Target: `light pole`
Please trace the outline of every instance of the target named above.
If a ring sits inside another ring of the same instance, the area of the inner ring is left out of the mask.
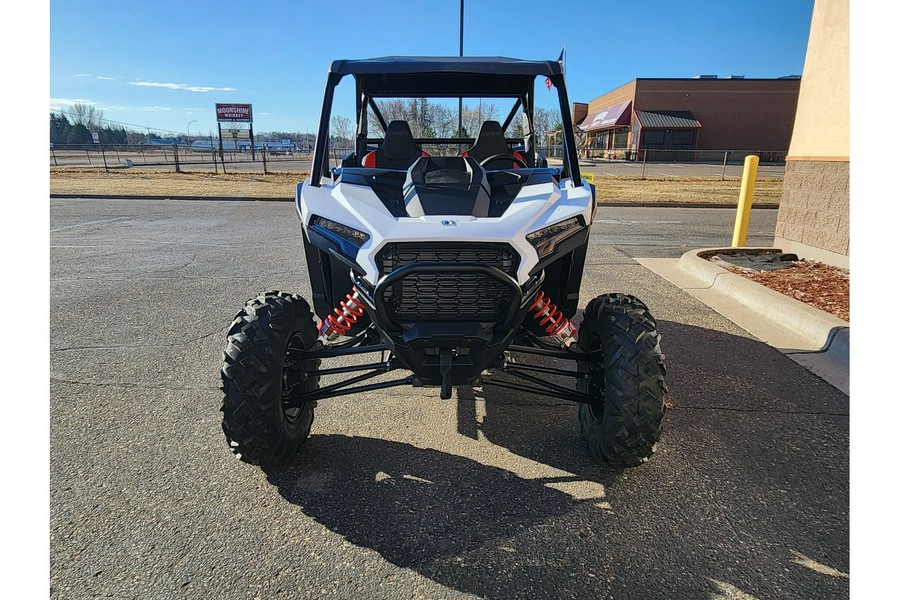
[[[190,128],[191,124],[197,122],[197,120],[190,120],[187,126],[187,133],[188,141],[190,141]]]
[[[460,33],[459,56],[463,58],[463,34],[464,12],[464,0],[460,0],[460,16],[459,27]],[[458,110],[458,124],[457,137],[462,138],[462,122],[463,100],[460,95]],[[458,151],[461,151],[461,142],[458,142]]]

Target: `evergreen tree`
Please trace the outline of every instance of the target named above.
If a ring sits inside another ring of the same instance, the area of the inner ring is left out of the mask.
[[[50,142],[54,144],[63,144],[67,143],[68,134],[71,127],[71,125],[67,118],[61,114],[51,113],[50,116]]]
[[[88,128],[82,124],[78,124],[70,127],[68,130],[65,143],[70,144],[88,144],[92,142],[92,137]]]

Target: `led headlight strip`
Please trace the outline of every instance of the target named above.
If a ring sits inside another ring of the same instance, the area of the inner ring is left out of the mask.
[[[370,235],[366,233],[342,224],[338,223],[317,215],[312,215],[310,222],[310,227],[315,229],[329,237],[337,237],[343,240],[351,243],[357,247],[361,246],[370,239]]]
[[[533,232],[526,235],[526,239],[534,246],[540,260],[554,252],[558,244],[575,234],[584,228],[584,222],[580,216],[576,216]]]

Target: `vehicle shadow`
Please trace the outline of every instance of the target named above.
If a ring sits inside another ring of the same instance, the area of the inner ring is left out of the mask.
[[[339,435],[312,435],[294,463],[265,471],[282,496],[312,518],[357,546],[373,549],[394,565],[409,569],[452,589],[490,598],[586,598],[847,597],[849,579],[822,573],[849,571],[848,423],[845,396],[758,340],[679,323],[660,320],[671,398],[675,405],[667,417],[659,452],[645,466],[621,471],[605,468],[589,460],[578,430],[577,408],[570,403],[498,388],[459,388],[457,409],[459,433],[487,447],[501,447],[510,451],[494,466],[466,457],[394,441]],[[818,570],[805,565],[797,556],[824,563]]]
[[[661,443],[649,464],[659,460],[659,454],[673,451],[668,439],[687,413],[695,415],[702,411],[747,412],[766,416],[775,432],[784,421],[782,413],[839,415],[848,413],[847,397],[834,387],[786,357],[777,350],[755,339],[671,321],[658,320],[658,328],[666,361],[667,401],[670,405],[664,425]],[[483,438],[514,453],[560,469],[591,477],[604,468],[589,459],[580,434],[577,404],[554,398],[486,385],[482,388],[462,387],[457,390],[457,432],[473,439]],[[575,370],[576,362],[520,354],[514,358],[523,363]],[[548,381],[574,389],[574,378],[545,376]],[[503,380],[517,381],[504,374]],[[580,311],[573,321],[579,324]]]
[[[315,435],[310,437],[297,459],[287,466],[266,469],[267,478],[286,500],[301,507],[304,513],[357,546],[373,549],[394,565],[411,569],[445,586],[487,597],[596,597],[596,586],[578,588],[587,576],[574,574],[584,566],[559,571],[559,561],[583,560],[569,555],[573,538],[587,544],[580,531],[557,532],[558,523],[581,511],[603,513],[594,499],[578,499],[547,484],[558,484],[557,478],[523,478],[509,471],[460,456],[395,441],[339,435]],[[548,591],[558,589],[563,596]]]

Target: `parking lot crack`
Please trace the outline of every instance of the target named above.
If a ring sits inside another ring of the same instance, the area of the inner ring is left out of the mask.
[[[220,328],[215,331],[208,333],[183,341],[159,344],[121,345],[76,346],[71,346],[59,348],[52,348],[49,352],[60,352],[84,350],[107,350],[130,349],[155,348],[169,348],[188,345],[216,335],[224,335],[226,328]]]
[[[51,375],[50,381],[54,382],[95,387],[109,387],[131,389],[131,388],[142,389],[164,390],[177,391],[219,391],[219,387],[185,386],[171,385],[171,386],[156,384],[148,384],[136,382],[116,382],[86,381],[64,378]]]
[[[802,415],[849,417],[849,412],[815,411],[776,409],[755,408],[737,407],[715,406],[693,406],[681,404],[677,404],[676,409],[681,410],[716,411],[725,411],[749,413],[783,414]]]
[[[205,281],[220,280],[238,280],[257,279],[262,276],[258,274],[217,276],[201,274],[195,275],[161,276],[152,275],[120,276],[117,272],[115,276],[107,277],[103,276],[99,277],[52,277],[51,283],[62,282],[101,281],[130,281],[153,280],[171,280],[175,279],[184,280],[194,280],[201,279]],[[261,274],[268,277],[295,276],[298,274],[296,271],[288,270],[286,271],[276,271]],[[187,267],[190,263],[169,271],[157,271],[153,273],[170,273]]]

